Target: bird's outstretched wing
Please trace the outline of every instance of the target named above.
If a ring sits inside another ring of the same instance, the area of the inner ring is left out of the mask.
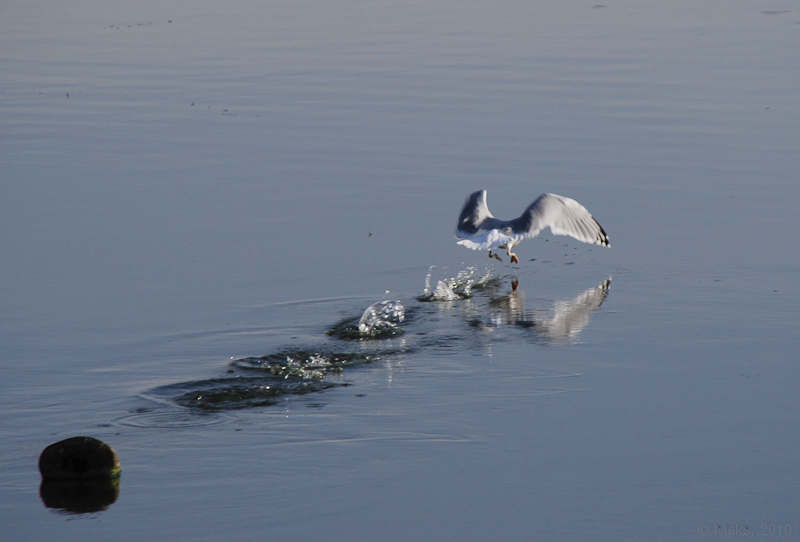
[[[472,238],[481,230],[486,231],[495,229],[502,226],[502,222],[494,217],[488,209],[487,200],[487,190],[481,190],[473,193],[467,198],[460,213],[455,234],[458,238],[465,239]]]
[[[525,211],[520,217],[510,221],[511,235],[518,235],[528,238],[536,237],[541,230],[550,227],[553,234],[570,236],[583,242],[607,246],[611,246],[606,233],[585,207],[573,199],[553,194],[546,193],[537,198]]]

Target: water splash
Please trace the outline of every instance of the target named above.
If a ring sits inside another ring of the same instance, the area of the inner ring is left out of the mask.
[[[387,300],[370,305],[365,311],[359,321],[358,328],[361,333],[370,334],[387,329],[395,329],[405,320],[405,308],[399,300]]]
[[[525,336],[547,345],[574,341],[608,294],[610,278],[570,300],[558,300],[549,311],[539,307],[526,308],[524,292],[514,287],[514,276],[510,293],[504,286],[508,275],[494,276],[488,268],[482,276],[472,267],[462,270],[453,277],[438,280],[432,289],[433,265],[425,278],[425,292],[416,299],[423,302],[471,299],[464,303],[443,304],[425,309],[412,305],[408,311],[399,300],[386,300],[373,303],[359,315],[346,318],[328,329],[327,334],[335,339],[324,345],[282,349],[260,357],[247,357],[232,360],[223,377],[172,384],[150,390],[142,396],[158,402],[189,408],[194,416],[171,416],[170,411],[156,416],[148,414],[138,415],[120,422],[131,426],[136,423],[148,426],[179,426],[202,423],[220,423],[215,416],[220,412],[273,405],[289,398],[349,385],[338,376],[347,368],[370,363],[382,359],[390,363],[393,357],[405,355],[421,348],[433,348],[440,352],[461,352],[467,338],[474,337],[476,328],[483,338],[486,332],[522,329]],[[428,316],[433,313],[438,317],[461,305],[460,310],[451,313],[466,326],[466,334],[450,327],[430,328]],[[368,341],[389,338],[405,332],[400,324],[414,326],[411,337],[385,343],[377,350],[375,342],[359,344],[356,353],[335,340]],[[511,336],[504,332],[503,339]]]
[[[482,276],[477,276],[476,267],[469,267],[464,270],[459,271],[455,277],[447,278],[438,281],[435,289],[431,288],[432,275],[435,266],[431,266],[425,280],[425,288],[423,294],[416,298],[420,301],[426,302],[435,301],[452,301],[472,297],[472,291],[483,287],[493,280],[491,272],[488,268]]]
[[[318,379],[324,378],[328,372],[340,373],[344,368],[365,363],[369,363],[381,359],[376,355],[370,355],[359,353],[344,353],[317,351],[299,351],[281,351],[259,357],[251,357],[236,359],[230,364],[235,368],[252,371],[263,371],[278,377],[294,377]]]
[[[358,321],[352,318],[341,321],[328,330],[327,334],[340,339],[360,341],[385,338],[404,333],[400,325],[406,318],[405,308],[399,300],[385,300],[371,305],[366,309]]]

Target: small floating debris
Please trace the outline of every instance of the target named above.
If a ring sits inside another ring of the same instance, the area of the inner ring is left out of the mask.
[[[120,476],[121,468],[116,452],[107,444],[92,437],[79,436],[63,440],[53,444],[44,449],[39,458],[39,468],[43,479],[79,479],[102,478],[108,479]]]

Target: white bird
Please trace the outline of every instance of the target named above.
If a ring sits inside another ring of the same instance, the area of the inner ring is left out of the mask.
[[[480,190],[470,195],[465,202],[460,214],[455,234],[460,240],[458,244],[474,250],[489,250],[489,256],[502,261],[499,255],[491,251],[496,248],[506,249],[512,263],[519,263],[518,257],[512,252],[513,248],[526,238],[534,238],[544,229],[549,227],[552,233],[558,235],[567,235],[586,243],[610,246],[607,234],[586,208],[573,199],[554,194],[545,193],[540,196],[517,218],[508,221],[495,218],[487,207],[487,190]]]

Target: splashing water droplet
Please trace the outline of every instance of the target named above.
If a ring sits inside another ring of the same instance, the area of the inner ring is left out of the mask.
[[[425,287],[423,295],[417,298],[420,301],[449,301],[468,298],[472,296],[472,289],[484,286],[491,278],[491,272],[487,270],[484,276],[476,278],[476,269],[472,267],[459,271],[456,276],[437,281],[437,285],[435,289],[431,291],[431,279],[432,271],[435,266],[431,266],[425,280]]]
[[[405,318],[405,308],[399,300],[387,300],[372,304],[366,309],[358,323],[358,329],[360,333],[369,334],[379,332],[389,329],[396,329]]]

